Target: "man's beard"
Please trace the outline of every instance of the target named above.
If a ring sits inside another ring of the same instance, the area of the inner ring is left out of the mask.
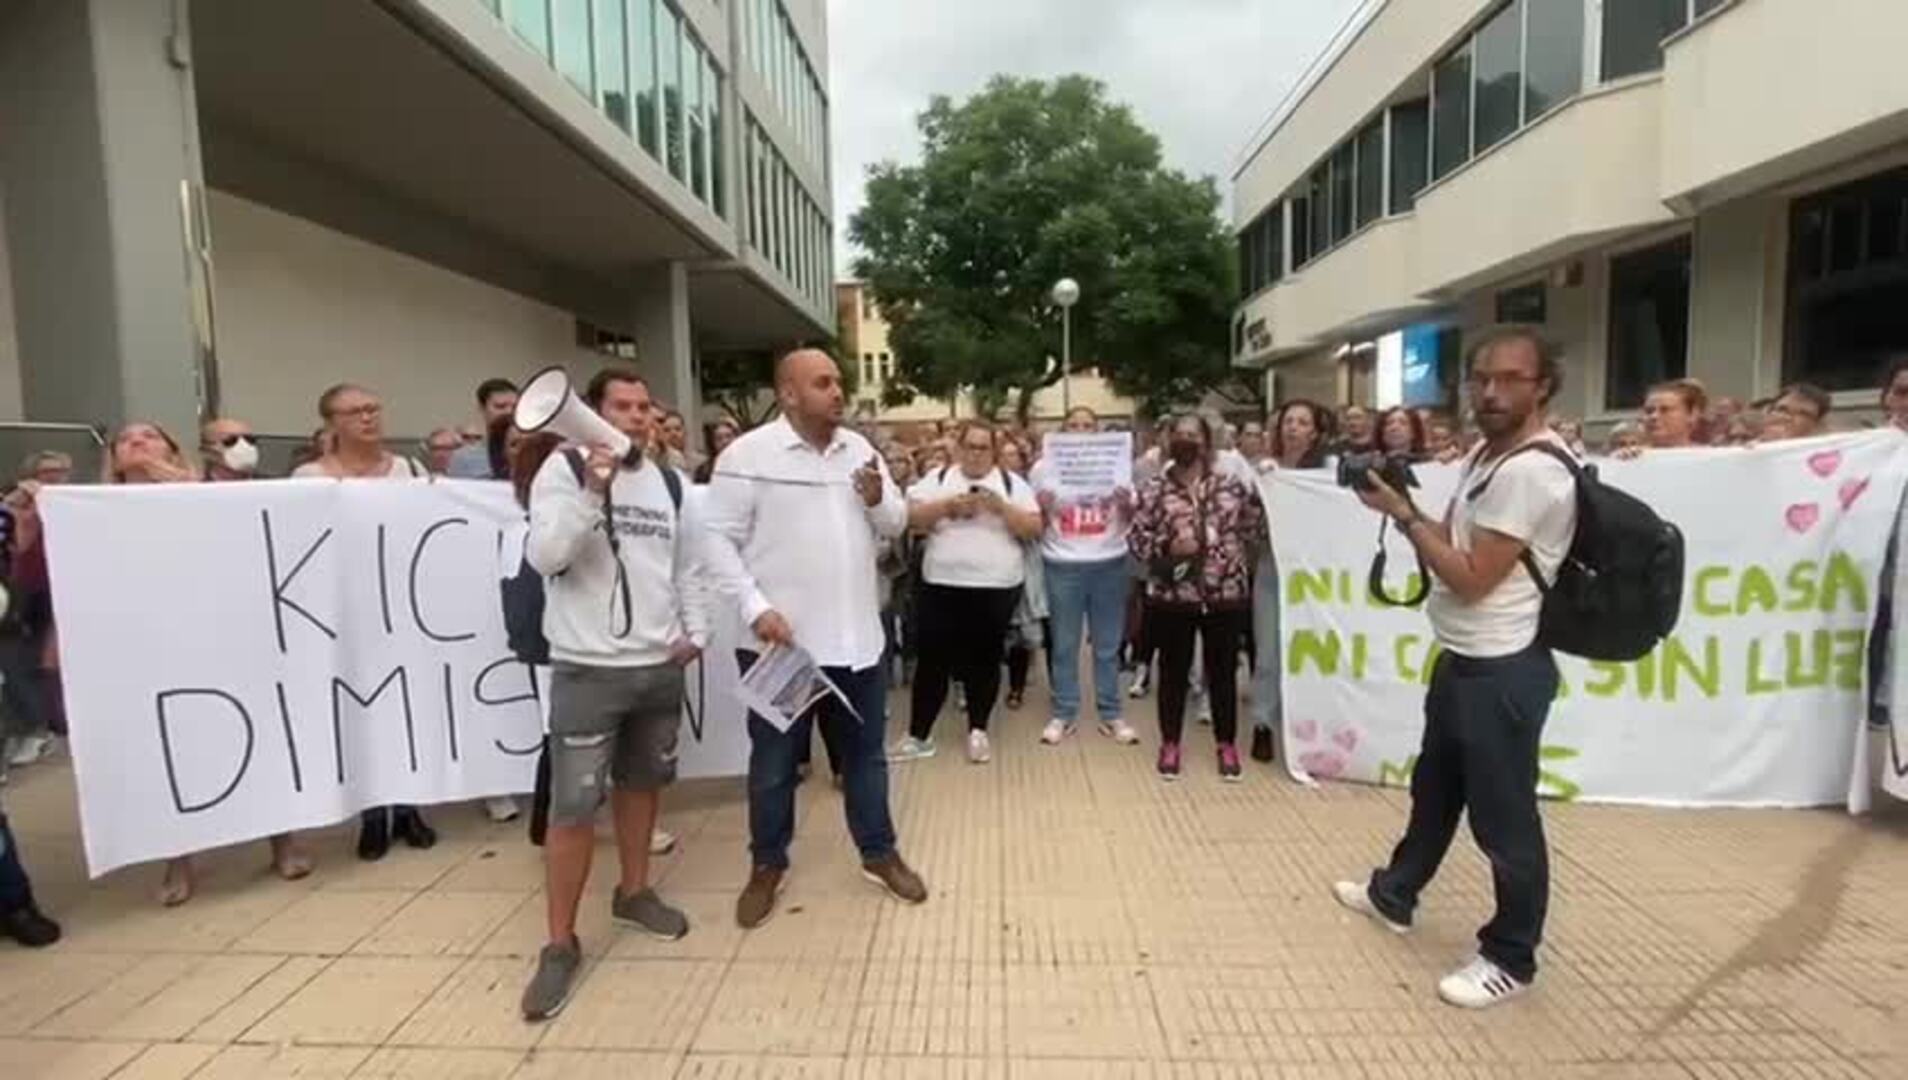
[[[1488,435],[1502,435],[1516,430],[1521,427],[1525,418],[1508,411],[1487,413],[1478,413],[1475,418],[1476,424],[1480,431]]]

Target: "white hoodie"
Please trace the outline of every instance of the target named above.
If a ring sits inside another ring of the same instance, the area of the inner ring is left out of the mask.
[[[546,578],[544,629],[554,661],[597,667],[651,666],[667,662],[672,644],[685,638],[700,648],[708,644],[708,594],[699,555],[703,541],[697,493],[684,484],[684,501],[679,513],[657,466],[650,462],[617,471],[611,486],[611,512],[617,525],[618,553],[613,554],[605,535],[604,498],[579,484],[566,452],[553,453],[535,477],[530,494],[530,525],[525,552],[528,563]],[[617,571],[618,554],[626,577],[631,610],[625,613]]]

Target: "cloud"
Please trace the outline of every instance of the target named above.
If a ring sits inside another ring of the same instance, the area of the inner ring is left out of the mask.
[[[1229,179],[1244,144],[1356,6],[1355,0],[828,0],[838,274],[849,274],[847,222],[862,201],[866,168],[882,160],[914,161],[920,145],[914,119],[934,93],[966,98],[997,73],[1048,78],[1075,72],[1106,82],[1112,99],[1132,106],[1139,121],[1160,136],[1167,164],[1193,175],[1214,175],[1229,201]]]

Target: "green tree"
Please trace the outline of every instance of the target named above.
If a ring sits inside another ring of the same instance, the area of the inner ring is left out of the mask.
[[[1260,400],[1255,380],[1239,378],[1229,363],[1229,322],[1236,295],[1231,241],[1219,219],[1219,194],[1212,178],[1191,179],[1162,165],[1159,140],[1137,123],[1127,107],[1107,101],[1103,84],[1079,75],[1048,82],[998,76],[980,93],[958,105],[938,95],[918,118],[924,148],[920,165],[879,164],[870,168],[866,205],[850,219],[850,236],[865,253],[853,267],[870,285],[889,322],[901,397],[915,392],[942,397],[971,388],[984,406],[1012,404],[1024,419],[1034,392],[1060,381],[1061,321],[1049,298],[1052,284],[1064,276],[1078,280],[1083,296],[1072,312],[1074,369],[1095,369],[1154,414],[1214,390],[1242,403]]]

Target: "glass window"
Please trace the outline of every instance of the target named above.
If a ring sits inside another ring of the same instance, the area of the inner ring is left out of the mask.
[[[658,0],[630,0],[629,53],[630,82],[635,102],[635,128],[640,145],[653,156],[659,156],[658,128],[658,105],[659,97],[657,60]]]
[[[521,40],[547,59],[551,56],[550,26],[547,0],[505,0],[505,14],[508,24]]]
[[[1662,69],[1663,64],[1662,43],[1665,38],[1685,25],[1688,13],[1687,0],[1603,0],[1602,74],[1605,81]]]
[[[1517,130],[1521,122],[1522,0],[1513,0],[1479,29],[1474,42],[1475,112],[1475,152],[1480,153],[1502,141]]]
[[[1381,116],[1359,132],[1355,140],[1357,164],[1356,199],[1356,226],[1361,227],[1383,215],[1385,184],[1385,141],[1384,122]]]
[[[1471,156],[1471,56],[1468,43],[1439,64],[1433,75],[1433,179],[1440,179],[1468,161]]]
[[[595,24],[594,29],[599,105],[608,117],[626,132],[631,130],[628,88],[627,48],[624,0],[595,0]]]
[[[1256,249],[1258,235],[1257,224],[1255,222],[1237,236],[1238,264],[1238,277],[1242,296],[1250,296],[1262,286],[1259,273],[1259,255]]]
[[[1547,292],[1545,283],[1540,281],[1500,291],[1495,298],[1495,321],[1500,324],[1518,324],[1541,325],[1547,321]]]
[[[705,110],[705,78],[709,77],[706,54],[694,39],[686,39],[684,51],[685,111],[688,119],[690,188],[695,194],[706,201],[708,196],[708,155],[707,120]]]
[[[1291,199],[1289,213],[1292,252],[1291,267],[1295,272],[1311,261],[1313,254],[1311,239],[1311,220],[1308,197],[1301,195]]]
[[[1334,242],[1331,230],[1331,212],[1330,168],[1329,161],[1314,170],[1310,180],[1310,201],[1312,216],[1311,234],[1315,251],[1321,253],[1330,249]]]
[[[1261,245],[1264,257],[1265,280],[1267,284],[1276,283],[1284,276],[1284,234],[1285,206],[1283,202],[1275,204],[1261,219]]]
[[[1416,196],[1427,184],[1429,171],[1430,104],[1428,98],[1394,107],[1391,111],[1391,127],[1389,212],[1396,215],[1413,209]]]
[[[727,168],[723,90],[724,84],[721,74],[713,66],[705,68],[705,92],[709,122],[711,206],[719,216],[728,217]]]
[[[662,8],[658,39],[658,64],[660,75],[665,159],[669,172],[679,180],[686,179],[682,50],[683,46],[683,29],[680,16],[666,5]]]
[[[554,44],[553,65],[587,97],[595,98],[590,19],[590,0],[552,0],[550,5]]]
[[[1606,405],[1612,409],[1640,406],[1650,386],[1686,375],[1690,312],[1691,272],[1691,240],[1686,236],[1660,246],[1622,255],[1611,260],[1608,328]]]
[[[1580,92],[1582,88],[1585,21],[1584,0],[1524,0],[1528,6],[1524,87],[1526,121],[1533,120]]]
[[[1332,240],[1334,244],[1341,242],[1352,233],[1355,217],[1355,151],[1352,142],[1348,141],[1335,150],[1330,162],[1332,190]]]
[[[1894,356],[1908,355],[1908,175],[1908,169],[1898,169],[1797,200],[1792,206],[1784,379],[1811,382],[1833,391],[1873,387],[1881,368]]]

